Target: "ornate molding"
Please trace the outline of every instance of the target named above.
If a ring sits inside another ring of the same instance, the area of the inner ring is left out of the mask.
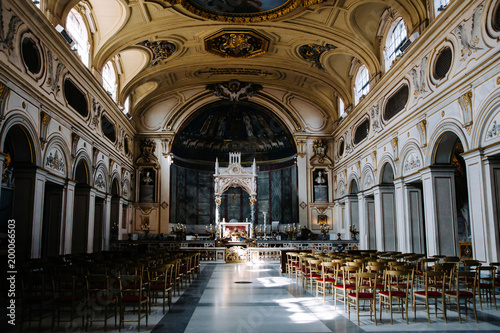
[[[50,168],[57,171],[65,173],[65,165],[63,157],[59,157],[59,153],[58,150],[54,150],[54,156],[51,151],[49,155],[46,159],[46,161],[45,165]]]
[[[396,137],[391,140],[391,144],[393,148],[394,155],[394,159],[395,161],[399,160],[399,154],[398,141],[398,137]]]
[[[481,18],[484,5],[479,5],[475,10],[470,24],[467,22],[470,20],[464,21],[453,30],[453,32],[458,38],[461,44],[461,61],[465,60],[474,53],[482,49],[478,46],[481,40]]]
[[[49,49],[47,52],[47,58],[48,72],[47,70],[48,77],[46,81],[46,83],[52,91],[56,97],[57,97],[60,90],[60,84],[59,82],[61,73],[64,68],[64,65],[60,62],[56,61],[57,65],[55,71],[54,70],[54,65],[52,55],[52,53]]]
[[[491,129],[487,131],[486,139],[490,139],[496,137],[500,135],[500,124],[497,124],[497,122],[495,119],[492,123]]]
[[[269,45],[269,39],[253,30],[221,30],[205,39],[205,49],[209,52],[227,58],[248,58],[263,54],[267,52]]]
[[[231,101],[239,101],[246,100],[250,97],[253,97],[258,91],[262,90],[262,86],[258,84],[243,82],[234,79],[229,81],[212,84],[208,84],[205,89],[212,91],[214,96]]]
[[[299,53],[302,58],[308,62],[312,63],[313,67],[317,67],[319,69],[324,70],[324,68],[320,62],[320,57],[324,52],[332,50],[338,48],[331,44],[320,45],[316,44],[306,44],[299,47]]]
[[[327,156],[327,148],[328,148],[324,140],[320,139],[318,140],[314,140],[313,145],[313,151],[314,155],[311,157],[310,162],[311,164],[315,164],[316,161],[317,163],[318,164],[326,164],[330,167],[334,166],[333,165],[333,161]]]
[[[407,155],[404,166],[404,169],[405,175],[413,170],[422,168],[422,163],[420,159],[420,158],[416,152],[411,152],[411,153]]]
[[[421,147],[426,147],[427,145],[427,131],[426,127],[427,121],[424,119],[419,122],[418,121],[417,127],[418,133],[419,131]]]
[[[176,50],[176,46],[172,43],[165,40],[151,42],[147,40],[136,44],[146,48],[150,50],[153,55],[150,62],[148,66],[152,67],[156,65],[165,63],[165,60],[173,54]]]
[[[374,180],[372,174],[370,173],[368,173],[365,178],[364,185],[364,189],[366,189],[370,188],[374,184]]]
[[[377,131],[381,129],[381,127],[379,123],[379,114],[380,106],[377,102],[377,104],[373,105],[370,110],[370,113],[372,121],[372,129],[375,131]]]
[[[235,23],[245,23],[262,22],[276,19],[286,15],[293,11],[299,7],[308,7],[322,2],[325,0],[289,0],[279,7],[265,11],[253,13],[230,13],[206,9],[190,0],[162,0],[173,6],[178,4],[182,6],[183,8],[196,15],[211,20]]]
[[[427,87],[426,82],[426,74],[428,57],[426,55],[421,61],[420,65],[419,65],[420,68],[418,74],[416,69],[418,66],[415,66],[410,72],[410,74],[412,78],[414,95],[417,96],[426,92],[427,92],[426,87]]]
[[[459,97],[458,100],[462,112],[463,118],[463,122],[464,120],[463,127],[466,128],[469,132],[469,127],[471,127],[473,123],[472,97],[473,96],[472,91],[468,91],[468,92]]]
[[[51,116],[46,113],[42,111],[40,113],[40,137],[41,147],[42,151],[45,147],[46,142],[47,144],[47,135],[48,127],[50,123],[51,119]]]
[[[72,150],[71,154],[73,160],[74,158],[75,160],[77,152],[78,144],[80,137],[78,134],[74,133],[71,134],[72,140],[72,144],[71,146]]]
[[[96,99],[92,98],[92,115],[90,118],[90,124],[93,129],[98,128],[103,110],[102,106]]]
[[[155,157],[156,142],[151,139],[147,139],[142,141],[140,147],[141,151],[141,155],[139,157],[136,161],[137,166],[138,165],[152,165],[156,167],[159,166],[159,162],[156,156]]]
[[[94,182],[95,187],[103,191],[105,191],[106,188],[103,174],[101,173],[99,173],[96,178]]]
[[[10,19],[7,32],[4,31],[4,20],[3,5],[0,1],[0,50],[6,50],[10,56],[14,50],[14,44],[13,44],[16,33],[18,29],[23,22],[20,18],[14,15],[11,16]]]

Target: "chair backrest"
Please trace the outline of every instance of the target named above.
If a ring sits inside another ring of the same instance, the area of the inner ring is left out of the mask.
[[[408,270],[386,270],[384,276],[384,289],[390,294],[394,291],[401,291],[408,292],[410,286],[410,282],[412,275],[412,271]]]
[[[379,278],[377,273],[358,272],[360,273],[354,273],[356,289],[356,295],[357,295],[361,292],[367,292],[368,290],[373,293],[373,298],[375,298],[375,291],[377,288],[378,280]]]
[[[430,288],[431,290],[437,289],[444,290],[445,286],[446,276],[446,272],[444,271],[426,271],[423,276],[424,282],[424,289],[426,296]]]
[[[142,297],[143,293],[145,293],[144,287],[143,280],[141,275],[122,275],[117,279],[119,279],[120,289],[120,296],[122,297],[132,295]]]
[[[477,260],[472,259],[468,259],[466,260],[462,260],[462,262],[464,266],[464,270],[467,271],[474,271],[483,264]]]
[[[477,278],[477,272],[470,272],[458,271],[455,275],[454,287],[456,291],[465,291],[463,290],[471,291],[474,297],[475,297],[477,286],[478,281]]]
[[[495,288],[495,279],[496,267],[490,266],[482,266],[477,268],[477,275],[478,283],[491,283],[493,288],[494,286]]]

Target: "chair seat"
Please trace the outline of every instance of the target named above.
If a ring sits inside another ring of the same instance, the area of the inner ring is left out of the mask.
[[[114,302],[118,299],[117,298],[116,296],[109,296],[105,297],[101,296],[91,296],[93,297],[89,297],[88,300],[95,302],[110,303]]]
[[[318,278],[322,276],[319,274],[307,274],[303,277],[310,278]]]
[[[354,284],[349,284],[345,285],[345,288],[348,289],[355,289],[356,287],[356,285]],[[336,288],[344,289],[344,285],[342,284],[337,284],[339,285],[334,285],[335,289]]]
[[[441,297],[443,293],[435,291],[430,291],[430,289],[427,293],[427,296],[430,297]],[[420,296],[424,296],[425,298],[426,294],[425,291],[417,291],[413,294]]]
[[[147,300],[147,296],[141,296],[143,297],[135,296],[125,296],[123,297],[122,298],[122,302],[137,302],[141,301],[142,302]]]
[[[324,279],[322,278],[317,278],[316,281],[321,282],[331,283],[335,282],[335,279],[329,278]]]
[[[482,288],[492,288],[492,283],[481,283],[478,285]]]
[[[472,292],[466,291],[460,291],[458,296],[461,297],[473,297],[474,294]],[[447,291],[446,290],[445,295],[454,296],[458,295],[456,291]]]
[[[393,297],[404,297],[406,296],[406,292],[400,291],[392,291],[391,293],[388,291],[382,291],[378,294],[389,297],[391,295]]]
[[[75,301],[77,302],[82,300],[84,298],[80,296],[78,296],[74,297],[70,295],[66,295],[64,296],[60,296],[55,298],[55,301],[58,302],[68,302]]]
[[[170,289],[170,287],[167,283],[166,288],[164,284],[156,284],[158,285],[153,285],[149,288],[152,290],[161,290],[166,289],[166,290]]]
[[[374,294],[370,292],[362,292],[358,293],[358,298],[369,299],[373,298],[374,296]],[[351,297],[356,297],[356,293],[348,293],[348,296]]]

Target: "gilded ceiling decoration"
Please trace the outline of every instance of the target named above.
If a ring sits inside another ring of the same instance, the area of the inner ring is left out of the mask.
[[[212,91],[215,96],[232,101],[236,101],[245,100],[249,98],[254,96],[259,90],[262,90],[262,85],[245,82],[241,82],[237,80],[231,80],[229,81],[212,84],[207,85],[207,89]]]
[[[143,46],[147,48],[152,52],[153,56],[150,62],[149,67],[154,66],[160,63],[166,59],[174,53],[176,49],[175,45],[169,42],[164,40],[151,42],[146,40],[137,44]]]
[[[267,52],[269,44],[269,40],[255,31],[219,31],[219,32],[205,39],[205,48],[207,51],[220,56],[230,58],[250,58]]]
[[[163,0],[173,5],[180,4],[187,10],[194,14],[207,19],[226,22],[242,23],[259,22],[271,20],[281,17],[300,7],[306,7],[323,2],[325,0],[233,0]]]
[[[314,67],[324,70],[324,68],[320,62],[320,57],[324,52],[338,48],[331,44],[327,44],[323,46],[316,44],[307,44],[303,45],[299,48],[299,54],[306,60],[312,63]]]

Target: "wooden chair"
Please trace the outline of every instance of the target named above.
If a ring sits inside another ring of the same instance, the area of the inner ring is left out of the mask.
[[[147,295],[146,289],[143,283],[142,275],[123,275],[119,277],[120,291],[119,303],[120,305],[120,319],[119,332],[126,322],[138,322],[138,331],[140,331],[140,327],[141,319],[145,317],[146,321],[146,327],[148,324],[149,302],[149,298]],[[136,320],[125,320],[125,313],[126,307],[133,307],[133,310],[137,309],[138,314]]]
[[[369,313],[370,319],[372,319],[372,314],[374,318],[375,324],[377,326],[376,313],[376,307],[377,273],[354,273],[355,281],[355,286],[354,291],[350,290],[347,294],[347,308],[349,321],[350,319],[351,306],[355,307],[358,321],[358,327],[360,324],[360,301],[364,302],[363,303],[363,308],[365,302],[368,301],[369,303]]]
[[[53,286],[52,281],[52,277],[45,274],[40,271],[32,272],[24,273],[21,280],[21,302],[22,306],[20,322],[21,331],[24,324],[27,322],[29,327],[31,327],[31,321],[38,321],[38,328],[40,328],[43,318],[52,315],[53,303],[53,299],[52,290]]]
[[[496,301],[496,294],[495,289],[499,287],[495,284],[496,267],[492,266],[483,266],[477,268],[477,272],[478,276],[477,275],[478,283],[477,282],[478,289],[478,293],[480,304],[481,310],[483,309],[482,304],[482,297],[484,296],[486,297],[486,301],[494,304],[496,310],[497,310]]]
[[[403,320],[406,313],[406,322],[408,325],[408,299],[409,297],[408,292],[410,288],[410,281],[411,271],[403,270],[386,270],[384,281],[385,286],[384,291],[379,291],[380,309],[380,320],[382,320],[382,311],[384,307],[389,310],[391,318],[391,324],[393,324],[393,312],[401,312]],[[397,302],[396,304],[400,311],[394,311],[394,303],[395,299]]]
[[[337,307],[337,301],[342,302],[345,304],[346,300],[347,291],[354,290],[356,286],[355,283],[355,276],[354,274],[360,272],[360,265],[358,266],[344,266],[340,267],[340,270],[337,275],[337,278],[341,280],[341,283],[334,284],[333,289],[334,287],[334,304],[335,310]],[[347,311],[346,305],[344,310]],[[341,299],[338,299],[340,295]]]
[[[69,314],[69,318],[63,321],[70,322],[69,327],[72,327],[73,323],[73,319],[80,317],[82,318],[82,330],[84,325],[84,296],[82,287],[77,289],[77,281],[75,275],[59,275],[52,279],[53,287],[53,308],[52,329],[54,329],[57,316],[57,327],[59,327],[61,322],[61,312],[66,312]]]
[[[307,291],[309,285],[311,295],[313,295],[313,289],[314,283],[316,279],[321,277],[321,268],[320,266],[323,260],[319,260],[311,259],[307,261],[307,265],[306,266],[307,268],[303,275],[304,280],[303,281],[303,286],[306,291]]]
[[[429,323],[431,323],[430,316],[429,308],[430,308],[429,300],[433,300],[435,307],[435,314],[437,318],[438,311],[440,309],[443,314],[446,323],[446,307],[444,295],[445,281],[446,281],[445,276],[446,276],[444,271],[429,271],[424,273],[424,290],[417,290],[413,291],[413,308],[416,319],[416,310],[417,304],[421,304],[425,305]],[[441,299],[442,308],[439,309],[438,304],[438,299]]]
[[[165,314],[165,304],[167,300],[169,309],[171,308],[172,296],[173,276],[173,272],[174,264],[165,264],[159,267],[158,267],[151,270],[151,276],[149,289],[150,291],[150,306],[154,304],[160,304],[157,302],[160,295],[162,298],[163,314]]]
[[[86,304],[86,331],[90,325],[92,325],[94,321],[104,321],[104,329],[106,332],[107,326],[107,320],[112,317],[114,312],[115,324],[115,328],[117,325],[117,319],[118,297],[112,291],[113,288],[110,276],[99,274],[90,274],[85,277],[86,285],[86,296],[85,300]],[[103,312],[103,319],[96,319],[96,312]],[[110,312],[111,310],[115,311]]]
[[[476,295],[477,285],[477,272],[457,272],[454,278],[453,289],[445,292],[445,296],[449,299],[454,298],[456,301],[460,324],[462,322],[461,318],[460,307],[460,300],[463,299],[465,300],[466,317],[467,315],[467,305],[470,300],[473,304],[473,309],[475,318],[477,323],[476,304],[475,299]],[[468,290],[471,289],[472,291]]]
[[[323,262],[321,266],[321,277],[315,279],[316,281],[316,298],[318,298],[320,293],[323,294],[323,299],[325,304],[326,299],[326,295],[333,295],[333,286],[336,281],[336,272],[339,264],[331,262]],[[330,293],[327,292],[330,291]]]

